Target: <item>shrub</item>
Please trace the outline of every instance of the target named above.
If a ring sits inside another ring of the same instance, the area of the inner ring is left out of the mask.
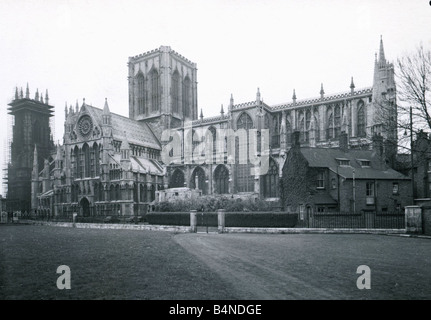
[[[204,196],[194,199],[180,199],[173,201],[168,201],[156,203],[155,208],[155,212],[190,212],[190,210],[194,210],[206,212],[214,212],[220,209],[224,209],[228,212],[261,211],[271,211],[274,204],[263,200],[250,198],[245,200],[239,199],[235,199],[225,196]]]

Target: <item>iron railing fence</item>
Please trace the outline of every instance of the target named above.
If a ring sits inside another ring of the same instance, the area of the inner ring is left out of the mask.
[[[405,214],[401,212],[384,212],[368,211],[366,212],[354,213],[336,212],[314,213],[309,216],[306,221],[300,221],[304,227],[317,228],[345,228],[356,229],[360,228],[365,229],[405,229]]]
[[[304,228],[338,228],[361,229],[405,229],[405,214],[402,212],[380,212],[370,211],[368,212],[353,213],[345,212],[328,212],[304,214],[285,213],[285,218],[283,212],[263,212],[259,213],[231,212],[226,212],[226,227],[234,226],[237,227],[281,227]],[[78,215],[76,219],[77,223],[142,223],[176,225],[188,225],[190,221],[189,213],[183,212],[170,212],[162,213],[154,212],[143,215],[125,215],[113,214],[114,210],[90,210],[90,215],[86,216]],[[46,214],[21,214],[20,219],[57,222],[73,222],[73,212],[65,211],[60,215],[54,216]],[[197,212],[196,217],[197,226],[202,227],[217,227],[217,212]]]

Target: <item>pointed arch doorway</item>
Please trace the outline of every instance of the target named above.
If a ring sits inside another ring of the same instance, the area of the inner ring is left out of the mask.
[[[90,216],[90,204],[87,198],[85,197],[83,197],[80,202],[80,204],[82,216],[86,217]]]

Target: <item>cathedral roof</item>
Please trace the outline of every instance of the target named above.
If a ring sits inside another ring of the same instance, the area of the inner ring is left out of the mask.
[[[130,161],[132,168],[132,172],[150,173],[148,174],[164,175],[164,169],[162,165],[156,160],[143,157],[134,156],[130,156]],[[121,166],[121,155],[117,153],[109,156],[117,163],[117,164]],[[122,168],[125,169],[127,168]]]
[[[161,146],[160,143],[150,128],[146,123],[137,121],[111,112],[111,117],[112,131],[114,140],[125,141],[127,134],[127,140],[130,144],[134,144],[151,148],[161,150]],[[103,110],[89,105],[85,105],[86,109],[94,118],[98,123],[100,127],[102,124],[102,120]]]

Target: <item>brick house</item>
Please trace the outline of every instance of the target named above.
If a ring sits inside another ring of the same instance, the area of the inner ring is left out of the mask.
[[[347,139],[345,144],[341,143],[339,148],[317,148],[301,147],[299,141],[299,133],[294,131],[292,139],[294,142],[292,147],[286,155],[286,159],[282,171],[280,182],[281,204],[287,211],[305,213],[338,211],[342,212],[359,213],[363,211],[393,212],[402,210],[404,206],[411,204],[411,189],[410,178],[390,168],[384,160],[384,156],[379,152],[380,148],[374,148],[373,150],[347,149]]]

